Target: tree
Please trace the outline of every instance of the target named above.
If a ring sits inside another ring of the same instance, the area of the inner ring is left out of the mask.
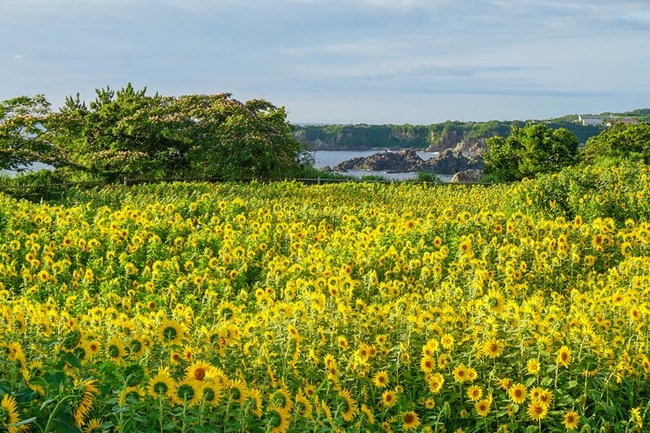
[[[580,160],[584,163],[591,164],[604,159],[609,159],[615,162],[623,159],[640,160],[650,165],[650,124],[646,123],[639,124],[616,124],[602,132],[598,135],[590,138],[580,152]]]
[[[531,123],[522,128],[515,125],[511,127],[510,135],[506,138],[496,136],[487,140],[488,151],[484,157],[486,174],[491,175],[500,181],[514,181],[529,177],[534,177],[539,173],[556,172],[575,162],[578,146],[578,140],[571,132],[564,128],[552,129],[546,125],[539,123],[535,124]]]
[[[44,138],[46,131],[43,122],[50,113],[50,104],[42,94],[34,97],[22,96],[0,102],[0,169],[19,170],[35,162],[50,162],[52,148]]]
[[[234,99],[227,93],[212,95],[188,95],[176,97],[166,97],[156,94],[148,97],[146,89],[136,90],[130,84],[116,92],[108,88],[96,90],[96,99],[87,106],[77,98],[68,98],[64,107],[50,121],[51,137],[60,153],[59,165],[99,175],[110,181],[133,174],[143,177],[180,177],[267,178],[287,176],[299,163],[302,147],[292,136],[284,109],[275,107],[268,101],[254,100],[243,103]]]

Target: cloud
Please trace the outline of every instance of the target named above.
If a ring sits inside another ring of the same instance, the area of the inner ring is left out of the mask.
[[[0,65],[0,99],[12,97],[18,88],[48,93],[46,86],[63,94],[110,85],[119,87],[129,81],[162,93],[229,91],[250,97],[273,95],[294,100],[311,100],[316,105],[325,98],[361,96],[375,101],[398,94],[418,99],[419,95],[471,95],[546,96],[560,98],[607,98],[630,93],[646,94],[647,72],[650,67],[650,47],[646,44],[650,11],[645,0],[388,0],[0,0],[0,37],[11,35],[12,44],[0,48],[0,58],[13,60]]]

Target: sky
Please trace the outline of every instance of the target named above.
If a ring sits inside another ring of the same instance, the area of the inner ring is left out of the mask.
[[[164,95],[231,93],[238,101],[259,98],[286,108],[291,123],[388,124],[428,124],[446,121],[526,120],[551,118],[569,114],[594,114],[650,107],[650,0],[189,0],[0,0],[0,101],[23,95],[44,94],[56,109],[64,103],[65,97],[79,93],[86,102],[94,99],[96,89],[108,86],[117,90],[128,83]]]

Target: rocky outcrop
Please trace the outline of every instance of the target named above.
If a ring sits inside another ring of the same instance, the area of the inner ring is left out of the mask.
[[[425,161],[420,158],[415,150],[406,149],[395,152],[393,151],[385,151],[377,153],[367,157],[354,158],[343,162],[333,167],[334,171],[362,170],[392,172],[406,172],[425,171],[440,174],[452,175],[456,173],[468,170],[483,170],[483,160],[481,155],[465,155],[459,150],[454,150],[448,149],[440,153],[438,156]]]
[[[452,177],[450,181],[452,183],[475,183],[481,180],[484,174],[482,170],[472,169],[455,173]]]
[[[367,157],[354,158],[343,162],[334,167],[334,171],[361,170],[379,171],[392,172],[407,172],[418,171],[420,166],[424,162],[417,154],[416,150],[404,149],[396,152],[386,151],[376,153]]]
[[[447,149],[439,154],[438,156],[423,162],[420,167],[420,171],[428,171],[440,174],[446,174],[450,175],[459,172],[473,169],[482,170],[484,166],[482,157],[478,156],[466,156],[458,150]]]

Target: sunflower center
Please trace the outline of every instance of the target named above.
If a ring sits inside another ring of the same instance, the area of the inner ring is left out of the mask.
[[[189,401],[193,399],[196,393],[194,389],[191,385],[187,384],[183,384],[178,388],[177,393],[178,397],[185,401]]]
[[[205,387],[203,390],[203,394],[205,401],[211,402],[215,400],[216,396],[216,395],[215,391],[211,388],[209,387]]]
[[[153,389],[156,394],[160,395],[165,394],[168,390],[168,385],[164,382],[158,382],[154,384]]]
[[[206,373],[205,369],[201,367],[197,368],[196,368],[193,375],[195,379],[201,381],[205,379]]]
[[[113,344],[108,347],[108,352],[110,357],[112,358],[116,358],[120,356],[120,351],[118,347],[115,345]]]
[[[163,333],[164,338],[168,340],[174,340],[177,336],[178,335],[177,330],[173,327],[169,326],[169,327],[164,328]]]

